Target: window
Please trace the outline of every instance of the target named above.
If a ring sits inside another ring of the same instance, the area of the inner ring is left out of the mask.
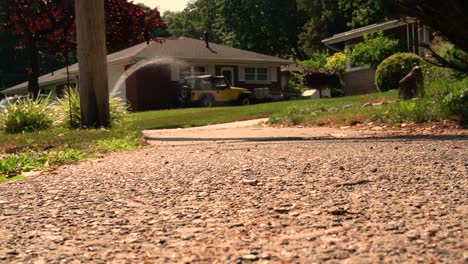
[[[207,67],[203,66],[186,66],[180,68],[180,79],[183,79],[187,77],[193,76],[197,76],[206,75],[207,69]]]
[[[256,69],[254,68],[245,68],[245,79],[248,81],[255,81],[256,79],[256,75],[255,77],[256,73],[255,75]]]
[[[206,67],[204,66],[194,66],[193,69],[193,75],[196,76],[206,75]]]
[[[265,82],[269,81],[268,68],[245,68],[245,80],[248,81],[253,81],[253,82],[257,81],[261,82]]]
[[[263,81],[267,81],[268,79],[268,72],[267,68],[257,68],[257,80]]]

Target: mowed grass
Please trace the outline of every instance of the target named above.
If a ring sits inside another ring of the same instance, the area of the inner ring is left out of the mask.
[[[377,102],[387,100],[394,100],[398,97],[395,91],[390,92],[337,98],[327,98],[316,100],[307,99],[303,100],[286,101],[258,104],[246,106],[234,106],[206,108],[195,108],[153,111],[143,112],[131,114],[127,120],[128,127],[134,130],[157,129],[178,128],[182,128],[215,124],[254,119],[259,118],[267,118],[291,108],[302,108],[320,110],[328,110],[333,108],[340,109],[347,105],[360,106],[365,103]]]

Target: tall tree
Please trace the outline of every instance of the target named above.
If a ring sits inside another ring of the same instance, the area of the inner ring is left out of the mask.
[[[5,10],[3,14],[5,22],[0,29],[3,31],[10,30],[18,40],[17,46],[26,52],[28,60],[28,90],[33,96],[37,96],[39,89],[38,78],[40,74],[41,54],[45,54],[49,57],[54,57],[60,53],[67,54],[74,48],[76,36],[74,20],[74,0],[40,0],[36,1],[26,0],[3,0]],[[106,12],[107,43],[109,51],[118,50],[152,38],[152,29],[163,25],[157,10],[149,12],[143,8],[125,0],[105,0]]]
[[[309,54],[314,51],[325,49],[321,42],[322,39],[329,37],[335,34],[340,33],[355,28],[383,21],[387,17],[387,12],[380,0],[297,0],[299,8],[305,11],[309,16],[309,20],[305,25],[299,38],[303,49]]]
[[[287,56],[292,54],[295,55],[299,53],[298,44],[298,35],[304,22],[304,16],[297,7],[296,0],[224,0],[221,12],[224,19],[223,28],[228,34],[223,38],[233,46],[270,55]]]

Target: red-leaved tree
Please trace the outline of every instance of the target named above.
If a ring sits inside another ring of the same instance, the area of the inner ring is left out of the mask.
[[[16,48],[23,49],[27,52],[28,60],[27,72],[28,78],[28,91],[35,98],[40,92],[38,80],[40,73],[40,53],[46,54],[52,57],[59,55],[68,56],[71,50],[76,47],[76,36],[75,19],[74,0],[4,0],[6,23],[0,26],[0,30],[9,30],[20,40]],[[157,10],[148,10],[127,0],[105,0],[106,24],[106,34],[108,50],[112,52],[152,39],[153,29],[164,25]]]

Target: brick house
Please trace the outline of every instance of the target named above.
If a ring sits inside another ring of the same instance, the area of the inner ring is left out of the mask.
[[[162,43],[157,42],[143,43],[107,56],[108,66],[108,79],[110,93],[114,93],[128,101],[133,111],[140,111],[172,108],[176,106],[177,88],[180,80],[187,76],[204,75],[224,75],[232,85],[252,89],[259,87],[267,87],[274,91],[281,91],[280,67],[291,62],[284,59],[220,45],[186,37],[163,39]],[[47,74],[38,78],[42,92],[50,92],[54,95],[59,95],[65,87],[67,81],[66,68]],[[27,93],[27,83],[23,83],[2,91],[5,95]],[[78,63],[69,67],[73,83],[77,83]]]
[[[384,36],[399,40],[401,45],[408,51],[419,55],[424,56],[427,51],[419,45],[422,43],[429,43],[432,39],[431,30],[426,26],[414,18],[409,18],[404,21],[396,20],[387,21],[359,28],[338,34],[326,39],[322,40],[325,45],[331,49],[337,51],[347,51],[352,50],[353,46],[363,41],[363,35],[374,33],[380,30],[383,31]],[[360,67],[353,67],[351,62],[347,59],[347,65],[344,78],[345,86],[344,84],[345,95],[353,95],[370,93],[377,91],[375,84],[375,69],[368,66]]]

